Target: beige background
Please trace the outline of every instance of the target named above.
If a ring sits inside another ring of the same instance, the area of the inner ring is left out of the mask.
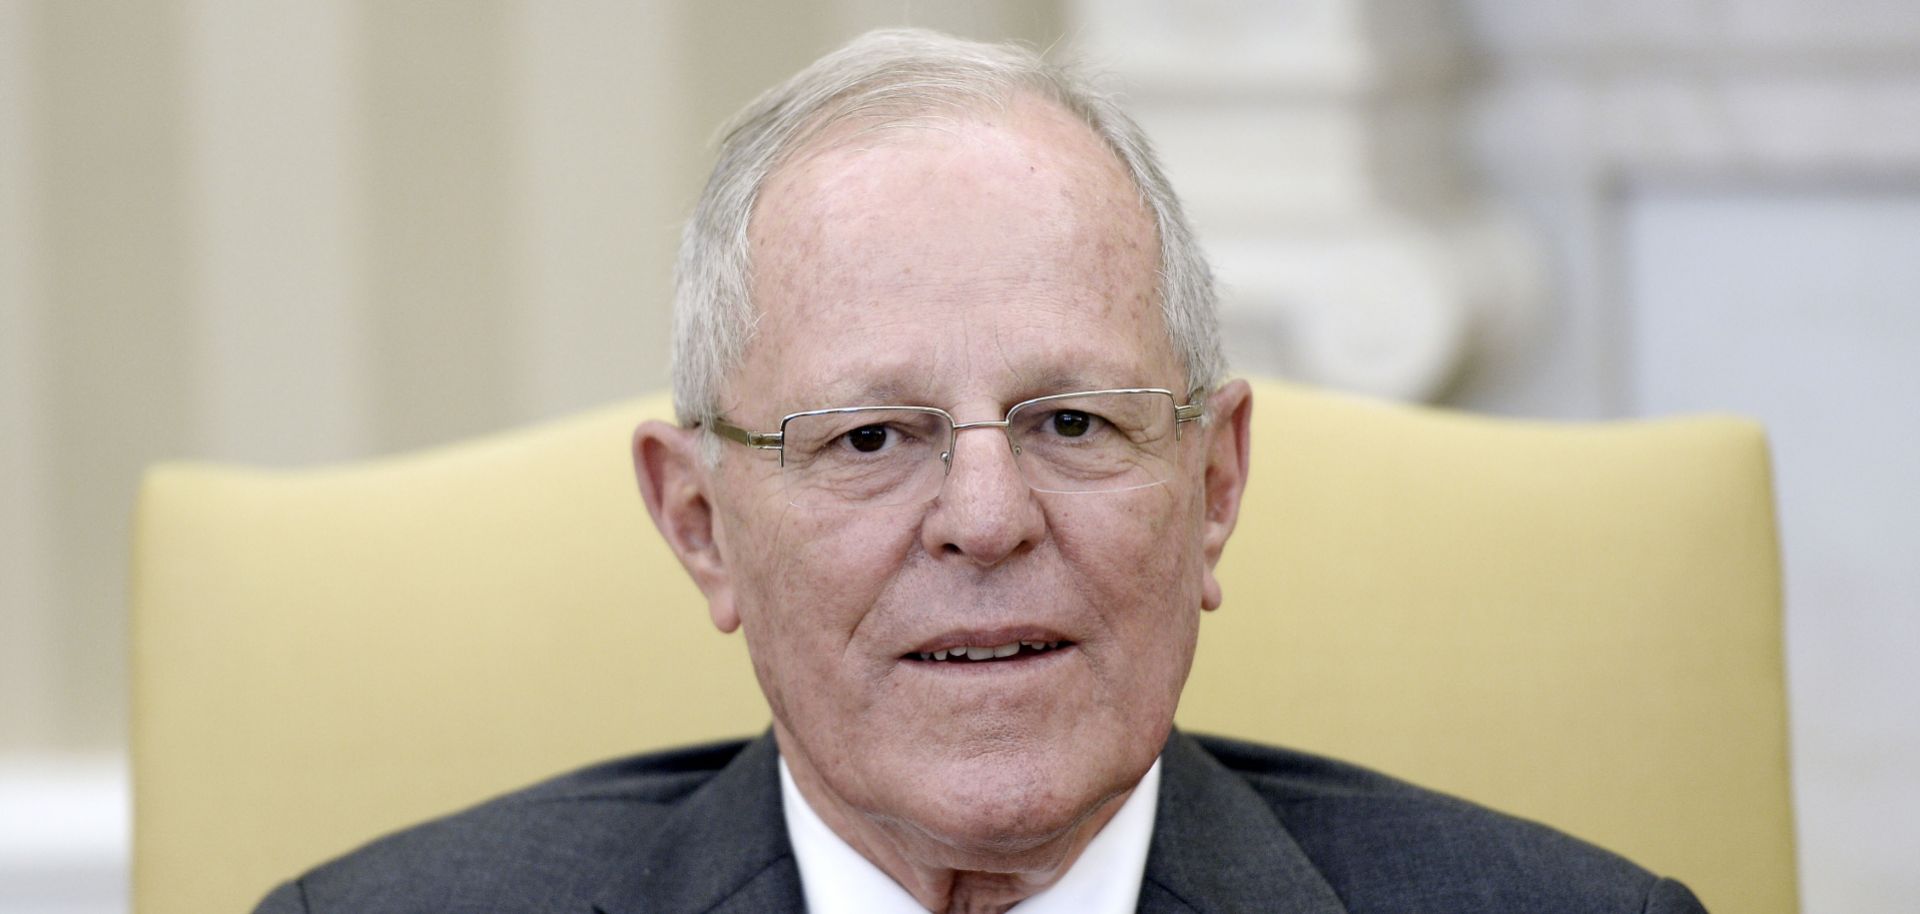
[[[1228,285],[1228,313],[1240,366],[1499,413],[1584,418],[1712,408],[1752,412],[1776,428],[1789,574],[1789,643],[1806,907],[1810,913],[1900,911],[1920,890],[1920,673],[1920,590],[1912,439],[1885,432],[1920,414],[1916,376],[1920,240],[1920,5],[1892,0],[935,0],[517,2],[0,0],[0,910],[13,873],[56,845],[111,874],[124,827],[116,772],[125,742],[125,573],[128,514],[141,467],[183,456],[293,466],[392,452],[535,420],[661,385],[673,240],[704,173],[719,120],[758,90],[867,26],[908,23],[1085,48],[1107,64],[1160,144]]]

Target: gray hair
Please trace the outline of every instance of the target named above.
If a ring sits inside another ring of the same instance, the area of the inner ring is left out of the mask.
[[[755,327],[756,314],[750,295],[749,223],[760,188],[776,169],[828,129],[859,118],[894,123],[937,109],[1001,105],[1022,91],[1057,104],[1086,123],[1125,167],[1155,222],[1160,242],[1160,302],[1171,342],[1184,363],[1190,390],[1214,385],[1224,373],[1212,274],[1143,132],[1109,96],[1093,89],[1077,71],[1045,61],[1040,54],[1019,45],[977,43],[918,28],[870,31],[755,99],[726,127],[716,164],[684,232],[677,265],[672,364],[675,409],[682,424],[712,426],[727,377],[737,367]]]

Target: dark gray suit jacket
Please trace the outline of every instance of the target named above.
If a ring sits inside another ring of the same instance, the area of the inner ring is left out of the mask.
[[[1560,833],[1342,763],[1285,750],[1175,732],[1165,747],[1157,816],[1139,903],[1140,912],[1297,912],[1301,914],[1496,914],[1680,914],[1704,911],[1687,888]],[[784,824],[773,740],[767,737],[630,758],[586,769],[377,841],[273,890],[255,914],[465,914],[469,912],[596,912],[600,914],[766,914],[804,911],[800,882]]]

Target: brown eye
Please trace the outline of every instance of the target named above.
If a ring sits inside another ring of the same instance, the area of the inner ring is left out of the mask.
[[[870,425],[855,429],[847,433],[846,437],[849,444],[857,451],[865,453],[870,453],[878,450],[885,445],[887,438],[887,430],[882,426]]]
[[[1073,410],[1062,410],[1053,414],[1051,422],[1055,432],[1062,437],[1080,437],[1087,433],[1091,426],[1091,417],[1086,413]]]

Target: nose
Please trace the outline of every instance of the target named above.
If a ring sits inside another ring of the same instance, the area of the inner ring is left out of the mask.
[[[1045,533],[1045,515],[1016,464],[1001,422],[960,425],[956,430],[946,478],[922,525],[923,546],[930,555],[957,557],[983,567],[994,566],[1033,547]]]

